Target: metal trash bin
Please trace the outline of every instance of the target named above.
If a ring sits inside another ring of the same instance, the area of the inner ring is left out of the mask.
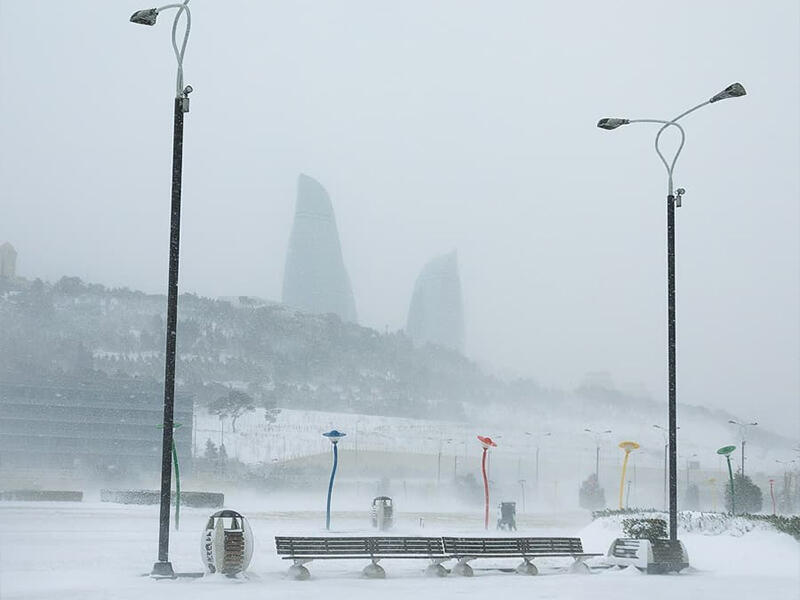
[[[510,531],[512,530],[517,531],[515,519],[516,513],[516,502],[501,502],[498,508],[498,514],[497,529],[504,529]]]
[[[382,531],[392,528],[393,522],[393,506],[392,499],[387,496],[378,496],[373,499],[371,509],[371,514],[372,526]]]
[[[221,573],[231,577],[244,570],[249,566],[253,551],[253,534],[247,519],[236,511],[230,510],[223,510],[215,513],[210,516],[201,539],[201,559],[205,568],[208,573]]]

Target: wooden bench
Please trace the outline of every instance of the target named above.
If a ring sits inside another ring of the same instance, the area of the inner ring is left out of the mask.
[[[451,570],[453,574],[472,577],[473,571],[468,562],[478,558],[506,558],[519,557],[524,560],[516,569],[518,573],[536,575],[539,571],[532,562],[533,558],[554,557],[572,557],[574,561],[570,568],[571,573],[589,573],[589,567],[583,562],[586,558],[601,555],[594,553],[584,553],[580,538],[542,537],[514,538],[510,537],[492,538],[476,538],[444,537],[442,540],[446,557],[458,560]]]
[[[442,575],[448,573],[440,563],[449,559],[444,553],[442,538],[434,537],[281,537],[275,536],[277,553],[285,560],[293,560],[294,564],[289,568],[289,575],[296,579],[304,580],[310,578],[310,573],[304,565],[314,560],[331,559],[352,559],[367,558],[372,562],[363,569],[363,575],[372,578],[385,578],[385,571],[377,562],[383,559],[428,559],[432,562],[425,573],[436,575]]]

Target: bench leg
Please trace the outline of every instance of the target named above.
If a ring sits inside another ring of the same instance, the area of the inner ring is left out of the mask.
[[[293,565],[289,569],[288,573],[290,577],[296,580],[308,580],[310,577],[310,573],[308,569],[304,566],[305,563],[312,562],[308,560],[295,560]]]
[[[575,560],[569,569],[569,573],[576,574],[587,575],[591,573],[591,568],[583,561],[586,560],[582,557],[575,557]]]
[[[473,559],[473,557],[465,557],[459,559],[457,563],[453,567],[451,573],[454,575],[458,575],[462,576],[469,577],[473,576],[473,571],[468,562],[468,561]]]
[[[385,570],[379,565],[377,560],[373,558],[372,562],[363,569],[362,573],[365,577],[370,578],[378,578],[382,579],[386,577]]]
[[[447,575],[449,571],[441,564],[442,560],[432,559],[431,564],[427,567],[425,571],[425,575],[431,577],[443,577]]]
[[[524,557],[524,561],[516,568],[517,573],[528,575],[537,575],[538,571],[537,567],[532,563],[530,559]]]

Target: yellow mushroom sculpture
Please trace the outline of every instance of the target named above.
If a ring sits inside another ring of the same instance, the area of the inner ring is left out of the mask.
[[[622,441],[618,446],[625,451],[625,455],[622,468],[622,473],[619,492],[619,509],[623,509],[623,494],[625,477],[628,459],[631,452],[639,448],[641,446],[637,443],[632,441]]]

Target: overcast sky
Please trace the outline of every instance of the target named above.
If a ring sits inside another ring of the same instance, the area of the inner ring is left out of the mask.
[[[594,127],[600,116],[668,119],[739,80],[749,95],[708,106],[685,119],[688,141],[676,171],[676,183],[688,190],[677,216],[678,402],[728,408],[794,437],[800,436],[800,244],[799,8],[796,0],[625,2],[443,1],[192,1],[193,26],[185,62],[186,82],[195,88],[186,124],[180,289],[210,296],[252,295],[279,300],[298,172],[316,177],[331,194],[361,323],[382,330],[403,328],[416,274],[431,256],[456,248],[460,256],[469,356],[501,372],[533,376],[544,384],[571,389],[590,372],[606,372],[624,389],[644,389],[657,400],[666,399],[665,172],[653,149],[654,127],[642,124],[607,132]],[[166,290],[174,65],[170,41],[171,12],[152,29],[127,22],[138,1],[0,0],[0,237],[17,247],[19,275],[54,280],[67,273],[94,282],[162,293]]]

